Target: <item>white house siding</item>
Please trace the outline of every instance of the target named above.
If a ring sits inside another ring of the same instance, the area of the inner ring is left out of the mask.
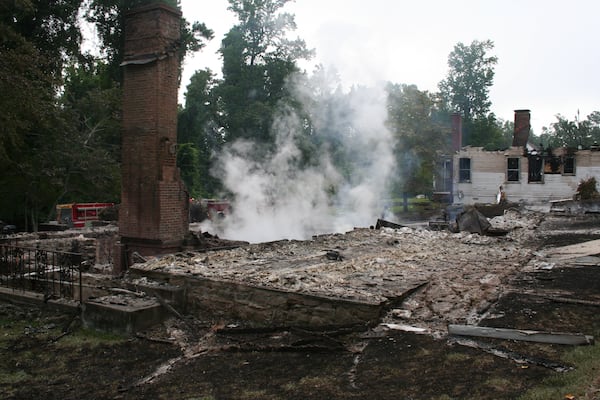
[[[465,147],[454,155],[454,202],[466,204],[483,203],[494,203],[500,186],[504,188],[508,201],[514,202],[543,203],[553,200],[572,198],[580,181],[594,176],[600,184],[600,151],[580,150],[575,155],[575,175],[549,174],[544,174],[542,182],[528,183],[528,158],[523,156],[523,149],[519,147],[513,147],[505,151],[486,151],[481,148]],[[520,157],[520,182],[506,182],[506,161],[507,157]],[[471,182],[459,182],[459,158],[471,158]],[[560,148],[554,155],[564,154]]]

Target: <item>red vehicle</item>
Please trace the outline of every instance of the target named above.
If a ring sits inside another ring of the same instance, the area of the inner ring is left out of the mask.
[[[204,206],[206,207],[208,216],[211,220],[217,218],[222,218],[229,212],[230,204],[227,200],[203,199],[202,201]]]
[[[194,199],[190,199],[189,218],[190,222],[201,222],[207,219],[214,220],[224,218],[230,211],[230,204],[228,200],[208,199],[202,199],[198,200]]]
[[[67,204],[61,204],[56,206],[57,214],[57,222],[60,224],[64,224],[70,227],[78,228],[82,228],[86,226],[90,226],[92,221],[98,221],[100,212],[102,210],[114,206],[114,203],[71,203]]]

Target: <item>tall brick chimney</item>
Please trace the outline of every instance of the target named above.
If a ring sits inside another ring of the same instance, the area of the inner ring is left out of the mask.
[[[462,147],[462,117],[461,113],[456,112],[451,115],[451,124],[452,146],[452,151],[455,152],[459,151]]]
[[[135,251],[143,255],[159,254],[179,250],[188,231],[188,195],[176,165],[177,135],[177,97],[179,82],[179,64],[178,50],[180,39],[180,24],[181,14],[177,9],[158,3],[134,9],[125,15],[125,40],[123,69],[122,152],[122,182],[121,203],[119,212],[120,256],[127,259],[120,261],[121,268],[126,268],[129,255]]]
[[[519,147],[526,146],[528,141],[530,130],[530,110],[515,110],[514,128],[514,132],[512,146],[517,146]]]

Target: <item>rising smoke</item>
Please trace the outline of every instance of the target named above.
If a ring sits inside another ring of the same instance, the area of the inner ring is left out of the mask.
[[[228,239],[261,242],[282,239],[306,239],[315,234],[345,232],[353,228],[373,225],[384,210],[384,200],[387,196],[387,183],[394,172],[393,139],[385,125],[387,96],[383,88],[354,88],[347,93],[338,91],[322,93],[311,86],[295,84],[296,94],[310,116],[313,128],[311,134],[319,145],[317,161],[307,164],[302,162],[302,153],[298,145],[298,135],[306,135],[301,119],[287,108],[283,108],[272,127],[276,138],[275,151],[256,162],[257,144],[246,141],[238,141],[230,145],[220,156],[218,166],[214,171],[231,194],[232,212],[216,226],[204,225],[203,229]]]

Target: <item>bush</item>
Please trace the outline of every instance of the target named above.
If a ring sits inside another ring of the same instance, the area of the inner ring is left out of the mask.
[[[600,197],[599,193],[597,189],[597,182],[595,177],[592,177],[586,180],[581,180],[578,186],[576,194],[576,198],[580,200],[585,200],[594,199]]]

